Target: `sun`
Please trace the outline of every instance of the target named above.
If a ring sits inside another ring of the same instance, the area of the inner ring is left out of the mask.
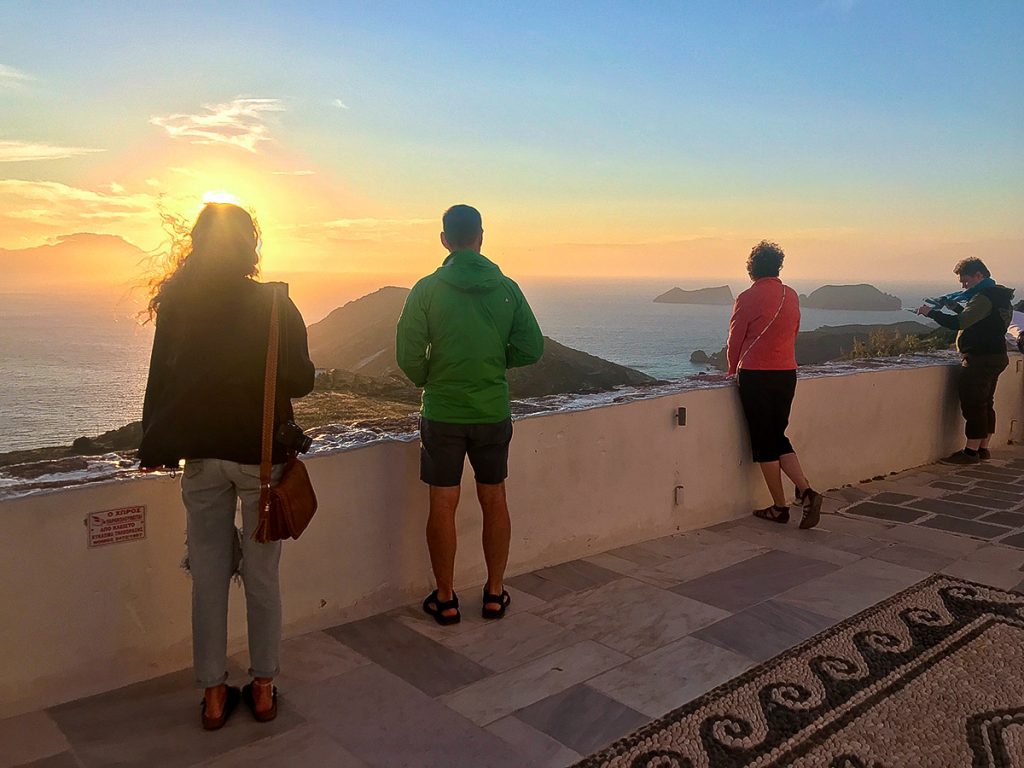
[[[223,203],[232,204],[240,207],[245,208],[242,200],[235,195],[224,190],[209,190],[203,194],[202,201],[203,205],[210,203]]]

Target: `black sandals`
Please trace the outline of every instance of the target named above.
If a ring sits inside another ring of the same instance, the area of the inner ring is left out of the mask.
[[[506,590],[502,590],[501,594],[492,594],[488,592],[485,585],[483,595],[482,617],[485,619],[500,619],[504,617],[507,608],[510,604],[511,598],[509,594]],[[488,608],[488,604],[497,604],[501,608]]]
[[[811,488],[807,488],[800,496],[800,501],[802,505],[803,511],[799,527],[802,529],[810,529],[815,527],[820,520],[820,512],[822,505],[823,497]]]
[[[763,519],[782,524],[788,523],[790,518],[789,507],[770,506],[762,509],[757,509],[753,511],[753,516]]]
[[[438,624],[445,626],[456,624],[461,621],[461,615],[459,611],[459,601],[457,596],[453,591],[453,598],[448,601],[440,601],[438,597],[438,591],[434,590],[423,602],[423,610],[429,615],[433,617]],[[445,616],[444,612],[455,608],[455,613],[451,615]]]

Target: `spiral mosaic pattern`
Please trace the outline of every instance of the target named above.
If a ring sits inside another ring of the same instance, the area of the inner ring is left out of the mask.
[[[977,768],[1024,766],[1024,596],[938,574],[836,626],[675,711],[577,764],[577,768],[829,768],[948,768],[955,765]]]

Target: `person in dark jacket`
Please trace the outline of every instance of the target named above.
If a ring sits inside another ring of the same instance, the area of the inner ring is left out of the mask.
[[[476,208],[457,204],[444,213],[441,242],[450,253],[439,269],[417,282],[408,297],[397,327],[396,348],[397,363],[416,386],[423,387],[421,419],[421,480],[430,486],[430,508],[426,534],[437,589],[424,600],[423,609],[442,625],[457,623],[461,618],[453,581],[456,546],[455,517],[464,462],[467,454],[475,473],[477,495],[483,512],[483,546],[488,575],[483,597],[483,618],[502,618],[511,599],[503,584],[511,533],[505,490],[512,425],[506,369],[535,363],[543,353],[543,336],[531,309],[518,285],[480,253],[483,239],[482,219]]]
[[[260,722],[276,717],[276,690],[271,682],[277,673],[281,625],[281,606],[278,573],[280,542],[258,543],[251,538],[259,517],[261,432],[266,359],[273,285],[255,282],[260,246],[259,231],[251,216],[238,206],[220,203],[204,206],[189,234],[172,244],[169,273],[154,283],[148,311],[156,326],[143,412],[143,436],[138,456],[142,469],[177,468],[183,458],[182,497],[186,509],[189,570],[192,576],[193,654],[197,684],[205,690],[201,708],[204,729],[220,728],[242,698]],[[303,396],[312,390],[315,371],[308,355],[305,325],[296,306],[286,297],[279,308],[282,329],[277,387],[281,400],[276,418],[282,422],[291,418],[290,398]],[[227,686],[226,645],[229,582],[239,562],[246,600],[252,682],[242,690]],[[274,441],[272,480],[280,478],[287,450]],[[236,502],[241,500],[242,530],[240,541],[235,528]]]
[[[941,461],[948,464],[963,465],[976,464],[990,457],[989,444],[996,427],[994,396],[998,377],[1008,364],[1005,336],[1012,317],[1013,290],[995,283],[988,269],[980,259],[968,258],[957,263],[953,271],[959,278],[963,290],[955,300],[944,305],[954,313],[942,312],[927,304],[920,307],[918,313],[927,316],[944,327],[957,331],[956,346],[962,357],[962,370],[958,389],[962,414],[965,420],[966,447]]]

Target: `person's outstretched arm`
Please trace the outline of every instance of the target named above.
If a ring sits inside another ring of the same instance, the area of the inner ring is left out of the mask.
[[[429,340],[428,326],[424,293],[421,283],[417,283],[410,292],[398,322],[396,332],[396,357],[398,365],[415,386],[423,387],[427,381],[429,369],[429,358],[428,354]]]
[[[989,315],[993,307],[991,300],[983,294],[979,293],[970,299],[962,311],[958,314],[951,314],[935,311],[929,312],[927,316],[942,326],[952,330],[964,330],[982,320]]]
[[[537,362],[542,357],[544,346],[544,339],[539,325],[529,304],[519,287],[513,282],[514,291],[517,303],[513,319],[513,323],[506,349],[506,367],[510,368],[530,365]]]

